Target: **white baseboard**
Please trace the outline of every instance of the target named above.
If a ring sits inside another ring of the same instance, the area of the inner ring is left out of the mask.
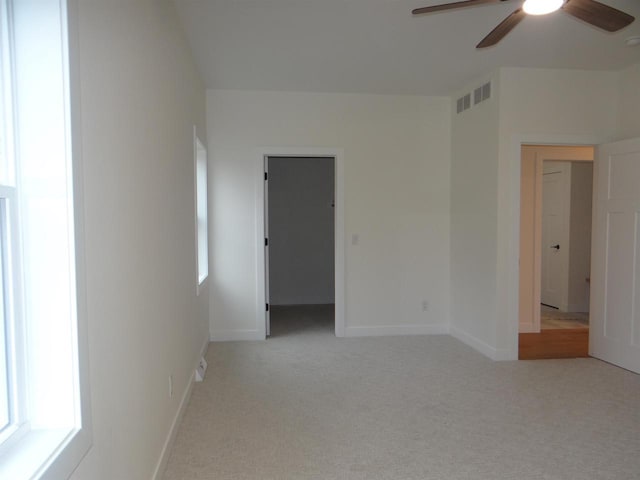
[[[182,397],[177,411],[170,428],[169,432],[162,449],[161,454],[152,477],[153,480],[160,480],[163,475],[167,465],[170,453],[174,444],[178,429],[181,422],[187,406],[189,402],[195,381],[195,369],[197,366],[199,361],[206,353],[210,341],[206,341],[201,349],[200,354],[197,358],[194,367],[193,372],[190,376],[188,384]]]
[[[567,311],[570,312],[575,312],[588,313],[589,311],[589,305],[584,303],[578,303],[574,304],[569,304],[568,307]]]
[[[405,325],[383,326],[346,327],[345,332],[345,337],[351,337],[387,336],[427,335],[442,335],[450,333],[448,324],[429,324],[425,325]]]
[[[492,360],[497,361],[517,360],[517,353],[506,349],[497,349],[455,327],[451,326],[450,331],[451,336],[461,341],[484,355]]]
[[[218,330],[210,332],[210,341],[213,342],[238,341],[250,341],[265,340],[264,333],[257,330]]]

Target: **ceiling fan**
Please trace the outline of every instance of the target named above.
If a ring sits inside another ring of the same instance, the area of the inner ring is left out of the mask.
[[[521,7],[512,13],[487,35],[475,48],[481,49],[495,45],[523,20],[528,15],[542,15],[561,10],[575,17],[596,27],[609,32],[615,32],[625,27],[634,21],[634,17],[626,13],[593,0],[525,0]],[[436,13],[441,11],[503,2],[511,0],[466,0],[451,3],[419,8],[412,10],[413,15]]]

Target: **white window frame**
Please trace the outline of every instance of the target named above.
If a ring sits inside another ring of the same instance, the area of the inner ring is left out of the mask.
[[[15,166],[0,180],[0,198],[4,205],[10,234],[5,244],[11,261],[4,279],[9,279],[12,288],[7,288],[12,319],[9,323],[12,402],[12,425],[0,438],[0,478],[33,479],[60,479],[69,477],[91,446],[91,416],[89,398],[87,324],[84,270],[82,167],[80,160],[79,97],[77,66],[77,0],[28,0],[0,0],[0,14],[2,19],[3,107],[0,114],[7,115],[3,123],[10,126],[8,156]]]
[[[208,277],[208,189],[208,160],[206,147],[198,138],[196,129],[194,126],[194,173],[195,207],[195,227],[196,249],[197,295],[199,295]]]

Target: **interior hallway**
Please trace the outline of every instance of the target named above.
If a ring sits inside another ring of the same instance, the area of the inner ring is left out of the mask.
[[[637,401],[640,396],[640,376],[594,359],[505,362],[493,362],[450,336],[422,336],[337,339],[332,333],[330,309],[286,307],[283,312],[273,311],[273,337],[265,341],[212,343],[206,356],[209,366],[204,383],[196,384],[166,469],[165,480],[228,479],[296,479],[491,480],[512,479],[592,480],[637,478],[640,467],[640,418]]]

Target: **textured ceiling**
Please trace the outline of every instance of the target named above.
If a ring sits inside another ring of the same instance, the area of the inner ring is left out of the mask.
[[[617,34],[605,33],[560,11],[544,17],[528,17],[498,45],[484,50],[475,50],[475,45],[503,19],[522,4],[522,0],[512,0],[502,3],[415,17],[410,14],[412,8],[443,3],[437,0],[174,0],[193,50],[195,59],[208,88],[359,93],[448,95],[476,78],[500,66],[616,70],[640,61],[640,47],[626,47],[625,38],[640,34],[640,0],[600,0],[636,17],[636,21]]]

